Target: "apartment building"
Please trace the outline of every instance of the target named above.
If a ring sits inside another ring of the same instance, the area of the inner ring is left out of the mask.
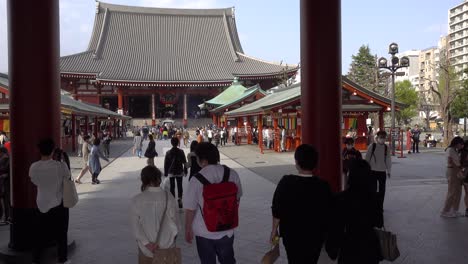
[[[403,75],[399,76],[397,76],[401,74],[396,75],[395,81],[400,81],[409,80],[412,84],[413,88],[414,86],[416,90],[419,90],[420,67],[419,60],[420,50],[410,50],[398,54],[399,57],[407,56],[409,58],[410,62],[410,67],[401,68],[396,72],[403,72]]]
[[[434,98],[432,93],[430,87],[433,83],[438,80],[438,74],[439,76],[438,68],[440,60],[440,50],[438,46],[434,46],[420,51],[419,58],[419,84],[416,90],[420,92],[420,96],[424,97],[426,103],[434,103]]]
[[[468,1],[464,0],[464,2],[452,8],[448,12],[448,39],[449,57],[452,65],[453,65],[456,72],[460,72],[467,68],[468,68]]]

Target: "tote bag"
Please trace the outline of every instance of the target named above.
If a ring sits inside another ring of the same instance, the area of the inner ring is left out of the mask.
[[[71,208],[75,206],[78,202],[79,199],[75,184],[68,175],[67,175],[63,177],[63,206],[66,208]],[[60,173],[60,170],[58,166],[57,169],[57,173]],[[64,164],[58,163],[59,167],[60,166]]]
[[[181,258],[181,249],[177,247],[173,247],[165,249],[156,249],[154,253],[152,264],[180,264],[182,263]],[[165,191],[165,195],[166,199],[164,213],[163,211],[162,219],[159,226],[159,230],[161,230],[162,225],[166,217],[166,214],[168,202],[168,195],[167,191]],[[161,232],[159,231],[157,235],[157,237],[155,243],[157,243]]]
[[[384,227],[383,229],[375,229],[378,238],[380,243],[381,250],[382,256],[385,260],[392,261],[396,260],[400,255],[400,253],[397,244],[397,240],[396,235],[391,232],[387,231],[386,231]]]

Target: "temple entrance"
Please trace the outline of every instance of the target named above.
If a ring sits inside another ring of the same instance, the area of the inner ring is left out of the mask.
[[[129,96],[129,115],[133,117],[134,118],[151,118],[151,96]]]
[[[101,100],[102,107],[108,109],[112,111],[117,112],[118,104],[118,98],[115,96],[110,97],[108,96],[103,96]]]

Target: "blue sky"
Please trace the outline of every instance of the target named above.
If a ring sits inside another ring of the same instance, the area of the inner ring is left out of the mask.
[[[343,73],[347,73],[352,56],[362,44],[369,44],[372,53],[387,57],[387,46],[392,42],[398,42],[401,51],[416,49],[422,49],[437,45],[438,38],[447,32],[448,9],[462,2],[464,0],[395,0],[391,1],[375,0],[342,0],[342,67]],[[245,53],[249,55],[270,61],[283,61],[294,65],[300,61],[300,43],[299,0],[132,0],[105,0],[111,3],[132,5],[187,8],[210,8],[235,6],[238,30]],[[60,0],[60,9],[61,55],[67,55],[82,51],[86,49],[92,29],[94,17],[94,0]],[[0,0],[0,72],[7,72],[7,59],[6,0]]]

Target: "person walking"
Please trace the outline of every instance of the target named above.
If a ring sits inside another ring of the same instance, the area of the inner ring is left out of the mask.
[[[270,240],[271,244],[277,241],[278,236],[282,237],[284,246],[286,250],[287,258],[289,263],[317,263],[328,232],[328,224],[331,219],[332,205],[332,193],[329,184],[314,174],[319,158],[319,154],[312,145],[302,144],[296,150],[294,155],[295,163],[298,173],[297,175],[284,175],[277,186],[273,196],[272,209],[273,222]]]
[[[198,163],[197,161],[197,157],[195,151],[199,143],[195,140],[191,142],[190,149],[190,153],[187,154],[187,168],[190,168],[189,178],[189,182],[193,176],[201,170],[201,168]]]
[[[225,139],[226,135],[225,131],[226,133],[224,126],[219,132],[220,142],[221,146],[225,146]]]
[[[174,246],[176,237],[179,232],[180,228],[177,212],[177,207],[175,199],[160,187],[162,172],[154,166],[147,166],[141,170],[141,193],[133,197],[131,201],[131,206],[130,215],[132,231],[133,235],[137,242],[138,248],[138,264],[152,264],[154,253],[156,249],[166,249]]]
[[[99,148],[100,143],[100,139],[96,138],[93,143],[89,156],[89,168],[92,174],[92,185],[101,183],[98,179],[98,177],[102,169],[100,161],[100,158],[109,162],[109,159],[102,154]]]
[[[9,156],[8,151],[5,147],[1,146],[0,149],[0,218],[4,217],[3,218],[0,223],[1,224],[7,224],[11,223],[11,217],[10,219],[11,214],[10,195],[10,160]]]
[[[175,185],[177,181],[178,196],[178,200],[179,208],[182,208],[183,186],[182,187],[183,176],[187,174],[187,162],[185,154],[183,150],[178,148],[179,142],[178,138],[174,137],[170,139],[171,141],[172,148],[166,152],[164,164],[164,176],[169,177],[170,183],[170,191],[175,198]]]
[[[212,143],[213,137],[214,132],[211,127],[209,127],[206,132],[207,132],[207,136],[209,144],[210,143]]]
[[[190,135],[188,129],[185,128],[183,134],[184,143],[184,147],[187,147],[190,137]]]
[[[89,135],[85,135],[83,138],[82,151],[81,150],[83,161],[83,167],[79,175],[74,181],[75,183],[79,184],[83,183],[81,181],[81,179],[89,170],[89,164],[88,166],[89,156],[90,150],[91,148],[89,144],[90,137]]]
[[[327,240],[326,246],[327,252],[332,260],[338,259],[338,264],[374,264],[378,263],[383,259],[378,238],[374,228],[383,228],[383,213],[380,207],[376,191],[373,187],[374,185],[374,180],[371,175],[371,168],[367,161],[360,159],[353,159],[349,165],[349,176],[346,190],[338,194],[335,198],[335,206],[330,235]]]
[[[33,247],[33,251],[32,255],[33,263],[40,263],[42,250],[47,243],[46,239],[51,237],[57,244],[57,259],[58,263],[71,263],[68,261],[67,242],[67,238],[69,218],[69,209],[63,206],[63,181],[72,177],[70,171],[66,164],[52,159],[52,155],[56,145],[52,139],[44,139],[39,142],[38,147],[41,155],[41,159],[30,166],[29,171],[29,176],[32,183],[37,187],[37,194],[36,201],[38,209],[36,218],[30,222],[35,225],[33,230],[36,232],[32,235]]]
[[[103,146],[104,154],[108,159],[110,155],[110,143],[112,140],[112,138],[109,131],[105,131],[103,135]]]
[[[133,153],[137,155],[140,159],[141,158],[142,152],[143,139],[140,132],[138,132],[140,131],[136,132],[136,136],[134,138],[133,145],[134,143]]]
[[[445,149],[446,153],[447,161],[446,177],[448,181],[448,189],[444,207],[443,208],[441,213],[441,217],[451,218],[459,216],[458,211],[461,198],[461,192],[463,180],[457,177],[457,174],[461,171],[460,155],[460,151],[464,146],[464,142],[462,138],[457,136],[453,138],[449,146]]]
[[[77,152],[77,156],[80,157],[83,155],[82,152],[82,146],[84,143],[84,139],[83,132],[81,131],[79,131],[77,140],[78,144]]]
[[[144,155],[147,159],[148,157],[147,164],[148,165],[155,166],[154,162],[154,158],[158,155],[156,151],[156,146],[153,135],[149,134],[151,135],[148,135],[149,141],[147,148]]]
[[[284,126],[281,126],[280,129],[280,151],[282,152],[286,152],[286,130]]]
[[[374,186],[377,191],[378,189],[378,195],[380,202],[381,207],[383,211],[383,209],[386,187],[386,181],[387,177],[390,178],[392,165],[391,158],[391,149],[384,143],[387,137],[387,133],[382,130],[377,133],[377,143],[369,145],[366,153],[365,160],[370,164],[371,168],[371,172],[372,176],[375,180]]]
[[[342,151],[343,169],[344,176],[348,173],[349,167],[350,162],[351,162],[356,159],[362,159],[362,155],[360,151],[356,149],[355,150],[354,144],[355,142],[353,138],[345,138],[345,147]]]
[[[215,211],[209,211],[213,214],[207,215],[205,210],[211,210],[205,206],[208,202],[202,197],[206,190],[204,186],[211,186],[222,182],[225,184],[229,183],[229,186],[236,189],[235,193],[230,193],[230,198],[233,198],[234,203],[234,207],[225,206],[236,212],[242,195],[242,186],[238,174],[233,170],[225,166],[219,164],[220,158],[218,149],[211,143],[205,142],[198,144],[195,150],[198,161],[202,169],[195,175],[196,179],[190,180],[186,194],[184,197],[185,221],[185,239],[190,245],[195,237],[198,254],[201,264],[216,264],[216,258],[220,264],[232,264],[236,263],[234,252],[234,231],[236,227],[229,225],[222,225],[221,231],[209,231],[206,223],[216,222],[225,220],[231,222],[239,219],[232,219],[233,215],[229,214],[222,216],[218,213],[227,213],[223,210]]]
[[[419,129],[418,125],[415,125],[413,129],[411,130],[412,142],[412,147],[413,153],[419,153],[419,146],[421,130]]]
[[[368,129],[367,141],[367,145],[371,145],[371,144],[375,143],[374,140],[374,131],[372,126],[369,126]]]

